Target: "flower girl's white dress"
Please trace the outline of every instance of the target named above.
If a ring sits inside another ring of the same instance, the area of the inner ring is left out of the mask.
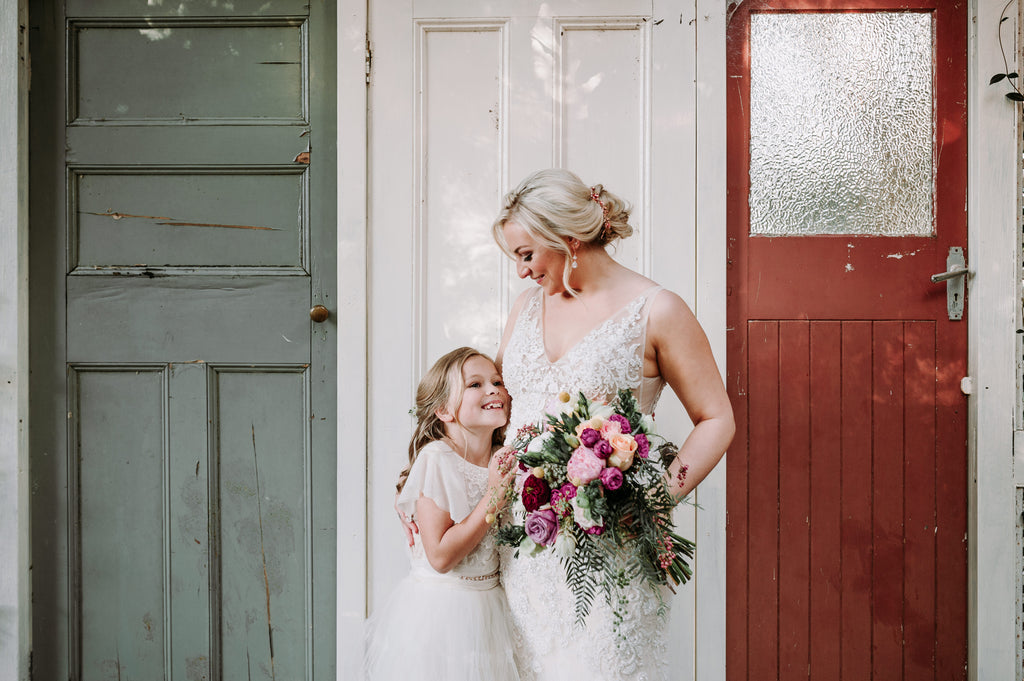
[[[385,605],[374,613],[369,622],[365,665],[367,681],[517,681],[519,677],[514,663],[506,597],[499,581],[499,564],[493,533],[489,532],[475,549],[448,573],[437,573],[428,562],[417,533],[411,553],[411,573],[398,585]],[[399,509],[414,517],[416,500],[423,495],[448,512],[455,523],[469,515],[487,490],[488,469],[467,462],[443,442],[434,441],[421,449],[398,500]]]
[[[511,549],[501,547],[502,577],[513,619],[520,675],[524,681],[563,681],[570,678],[591,681],[649,681],[667,679],[665,630],[666,619],[658,615],[662,603],[647,585],[634,583],[624,590],[629,604],[614,614],[600,592],[595,599],[584,629],[575,625],[574,597],[565,582],[565,569],[554,551],[546,551],[534,557],[513,558]],[[560,391],[580,391],[594,400],[610,400],[622,388],[632,389],[644,413],[652,413],[664,385],[663,378],[642,376],[647,320],[650,306],[660,287],[650,288],[591,331],[556,362],[550,362],[545,352],[542,327],[543,295],[540,287],[525,301],[501,360],[505,385],[513,399],[508,432],[511,438],[521,426],[540,421],[548,402]]]

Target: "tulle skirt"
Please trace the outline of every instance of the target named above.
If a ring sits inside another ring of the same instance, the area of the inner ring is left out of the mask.
[[[519,677],[515,666],[508,609],[504,591],[500,585],[482,590],[458,583],[458,578],[440,576],[435,579],[410,574],[400,583],[383,607],[376,610],[368,622],[367,641],[364,667],[367,681],[518,681]]]

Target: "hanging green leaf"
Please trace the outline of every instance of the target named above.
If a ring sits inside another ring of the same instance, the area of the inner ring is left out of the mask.
[[[991,77],[990,81],[990,85],[999,82],[1008,76],[1004,73],[998,73]]]
[[[1007,99],[1018,102],[1024,102],[1024,97],[1021,93],[1015,92],[1010,92],[1005,95]]]

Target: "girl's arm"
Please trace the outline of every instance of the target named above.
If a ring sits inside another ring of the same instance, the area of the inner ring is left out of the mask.
[[[665,291],[654,300],[649,320],[649,331],[660,373],[671,387],[691,418],[694,428],[683,444],[670,468],[670,489],[675,499],[680,500],[705,478],[723,456],[735,433],[735,424],[731,405],[705,333],[685,302],[676,294]]]
[[[511,450],[504,448],[492,455],[488,468],[488,487],[483,497],[467,517],[457,523],[453,522],[449,513],[438,507],[434,501],[421,495],[416,504],[416,518],[423,548],[429,563],[438,573],[446,573],[460,563],[479,543],[490,528],[487,517],[501,509],[505,503],[505,488],[513,476],[514,467],[506,465]]]

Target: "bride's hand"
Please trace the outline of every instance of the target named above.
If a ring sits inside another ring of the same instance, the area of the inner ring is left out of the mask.
[[[407,540],[408,546],[412,547],[414,544],[414,535],[420,533],[417,524],[405,513],[398,507],[398,499],[399,495],[396,492],[394,508],[398,516]]]

